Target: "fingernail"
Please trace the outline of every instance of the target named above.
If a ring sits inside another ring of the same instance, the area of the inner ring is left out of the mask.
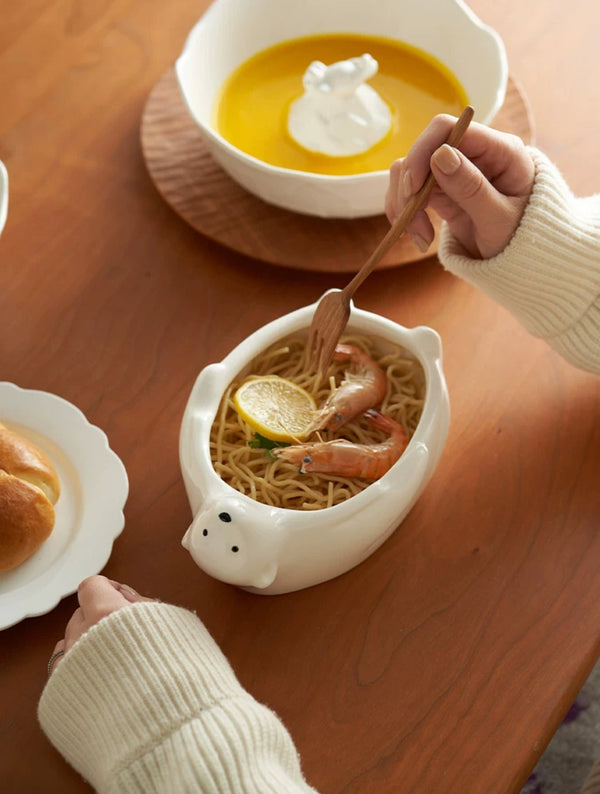
[[[444,143],[433,155],[433,160],[436,166],[446,175],[452,175],[459,168],[461,161],[459,156],[455,149]]]
[[[421,253],[425,253],[429,247],[429,243],[420,235],[416,233],[411,234],[411,238],[414,243]]]
[[[412,179],[410,171],[411,170],[405,169],[402,179],[402,189],[404,198],[408,198],[413,194],[412,185]]]
[[[117,588],[123,597],[127,600],[138,600],[141,598],[140,594],[128,585],[124,584],[120,584]]]

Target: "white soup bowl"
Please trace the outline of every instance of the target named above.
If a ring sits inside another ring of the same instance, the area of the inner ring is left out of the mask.
[[[323,175],[274,166],[245,153],[228,142],[213,126],[215,105],[225,80],[244,62],[258,52],[286,40],[326,33],[356,33],[392,39],[417,47],[435,57],[457,77],[475,111],[475,120],[488,124],[504,102],[508,70],[503,42],[495,31],[481,22],[462,0],[370,0],[366,3],[338,0],[216,0],[191,30],[175,66],[176,75],[183,98],[213,157],[232,178],[250,192],[267,202],[289,210],[314,216],[345,218],[372,216],[383,213],[389,170],[344,176]]]

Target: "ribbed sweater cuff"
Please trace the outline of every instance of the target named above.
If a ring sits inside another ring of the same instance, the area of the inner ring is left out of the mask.
[[[203,792],[214,794],[241,792],[313,792],[302,778],[297,752],[286,730],[273,712],[256,702],[240,685],[227,661],[198,618],[187,610],[155,602],[141,602],[114,612],[83,635],[56,668],[43,691],[38,710],[39,721],[48,738],[65,757],[99,792],[127,792],[138,794],[153,792]]]
[[[440,241],[439,257],[444,267],[481,289],[512,312],[532,334],[543,338],[575,364],[600,374],[600,196],[576,199],[557,169],[541,152],[529,146],[536,170],[533,191],[519,226],[505,249],[495,257],[485,260],[471,259],[443,223]]]

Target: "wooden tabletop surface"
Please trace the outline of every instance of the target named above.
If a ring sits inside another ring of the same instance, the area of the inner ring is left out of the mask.
[[[278,712],[295,738],[307,779],[322,793],[517,793],[598,657],[600,635],[600,487],[600,380],[571,367],[486,297],[444,271],[435,259],[374,273],[357,294],[356,304],[406,325],[429,324],[441,334],[452,409],[449,440],[431,483],[401,528],[364,564],[330,583],[281,597],[258,597],[213,580],[198,570],[179,542],[191,519],[178,462],[178,431],[185,403],[197,373],[265,322],[317,299],[328,287],[343,286],[348,277],[286,269],[241,256],[198,235],[161,199],[146,171],[140,147],[140,120],[148,93],[181,50],[186,34],[208,2],[34,0],[4,5],[0,30],[0,155],[11,175],[9,219],[0,242],[0,380],[54,393],[72,402],[103,430],[129,472],[126,525],[103,572],[145,593],[198,610],[249,691]],[[472,9],[503,36],[511,70],[529,97],[539,145],[558,164],[577,194],[591,193],[600,187],[597,152],[600,106],[596,43],[600,6],[591,0],[502,0],[471,0]],[[46,741],[36,721],[36,705],[46,677],[46,662],[77,602],[71,595],[46,615],[27,619],[0,633],[0,787],[9,794],[80,794],[90,789]]]

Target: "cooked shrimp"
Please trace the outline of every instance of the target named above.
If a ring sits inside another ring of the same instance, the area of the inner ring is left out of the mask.
[[[332,393],[323,407],[319,410],[311,427],[312,430],[326,429],[335,430],[365,411],[380,404],[385,395],[387,384],[385,373],[369,355],[357,347],[346,344],[337,344],[334,355],[334,360],[349,360],[351,368],[338,388]]]
[[[384,475],[399,458],[407,447],[409,440],[404,428],[394,420],[371,409],[364,414],[373,425],[389,434],[389,438],[380,444],[357,444],[344,440],[302,444],[279,448],[272,451],[277,457],[298,465],[300,473],[313,472],[375,480]]]

